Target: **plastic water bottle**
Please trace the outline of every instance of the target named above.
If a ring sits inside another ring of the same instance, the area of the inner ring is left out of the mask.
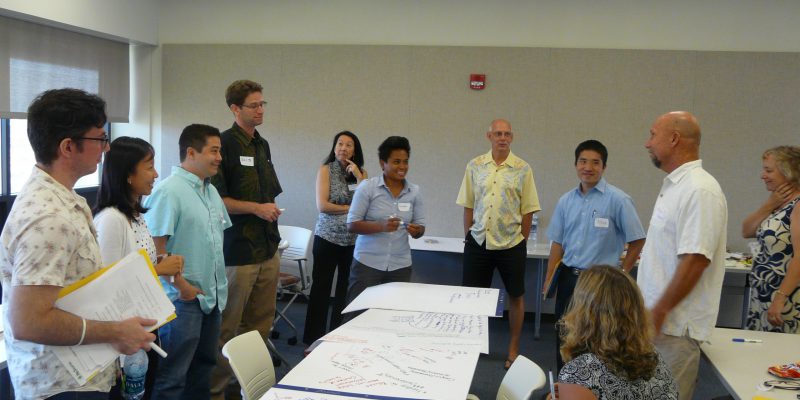
[[[528,249],[533,250],[535,246],[538,242],[538,221],[539,219],[538,214],[533,214],[532,221],[528,238]]]
[[[126,356],[123,365],[124,380],[123,381],[123,391],[122,395],[125,400],[140,400],[144,397],[145,387],[145,378],[148,367],[148,358],[146,352],[141,349],[132,355]]]

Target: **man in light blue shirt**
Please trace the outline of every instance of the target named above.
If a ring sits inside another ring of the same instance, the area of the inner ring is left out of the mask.
[[[579,144],[575,151],[575,167],[580,183],[578,187],[566,193],[559,199],[546,234],[552,242],[545,285],[542,290],[546,293],[557,267],[559,271],[556,277],[557,292],[555,310],[557,320],[561,318],[572,297],[573,291],[581,271],[598,264],[617,266],[626,242],[628,250],[621,267],[629,273],[645,244],[645,233],[630,196],[603,179],[608,155],[606,147],[600,141],[588,140]],[[560,370],[564,363],[560,354],[560,341],[557,334],[557,365]]]
[[[356,241],[348,291],[348,303],[354,299],[368,287],[384,283],[400,281],[410,282],[412,261],[408,237],[419,238],[425,233],[425,213],[419,186],[410,182],[405,178],[409,168],[410,145],[407,139],[403,137],[393,136],[386,139],[379,147],[379,155],[382,175],[362,181],[355,192],[347,217],[348,231],[360,234]]]
[[[224,204],[216,189],[208,180],[217,173],[221,158],[220,131],[210,126],[195,124],[184,128],[179,140],[181,166],[172,168],[172,174],[157,185],[143,205],[150,210],[145,215],[159,254],[174,253],[184,256],[184,271],[171,283],[162,279],[163,286],[175,306],[177,318],[159,329],[162,346],[169,356],[159,362],[152,399],[210,399],[210,373],[215,365],[221,318],[220,313],[225,309],[227,298],[227,283],[223,250],[223,231],[232,225]]]

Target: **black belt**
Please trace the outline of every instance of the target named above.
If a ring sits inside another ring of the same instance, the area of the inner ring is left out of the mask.
[[[579,276],[584,270],[580,268],[567,266],[567,265],[562,262],[561,264],[562,266],[563,267],[569,271],[574,275]]]

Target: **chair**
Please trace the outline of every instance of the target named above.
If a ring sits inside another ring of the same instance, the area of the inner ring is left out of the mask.
[[[534,391],[545,386],[547,381],[544,371],[535,363],[526,357],[519,355],[513,363],[501,382],[500,387],[498,391],[497,400],[528,400]]]
[[[282,239],[288,242],[288,246],[281,253],[281,267],[282,271],[285,265],[291,269],[293,262],[297,263],[297,274],[281,271],[280,273],[277,291],[279,298],[290,296],[287,303],[281,308],[276,310],[277,316],[274,321],[271,337],[276,340],[281,334],[273,329],[280,320],[284,320],[294,333],[286,342],[290,345],[296,345],[298,332],[295,325],[286,315],[287,311],[299,295],[309,299],[307,292],[311,283],[311,278],[307,271],[307,263],[310,258],[311,248],[312,231],[301,227],[279,225],[279,232]]]
[[[277,348],[269,337],[266,344],[269,350],[272,355],[274,355],[273,364],[274,368],[285,364],[290,371],[293,365],[277,350]],[[281,256],[285,250],[289,247],[289,242],[283,238],[279,243],[278,247],[278,251]],[[278,334],[276,330],[275,335],[277,339]]]
[[[543,370],[535,363],[522,355],[518,355],[511,367],[506,373],[500,385],[496,399],[499,400],[528,400],[535,390],[542,388],[547,383],[547,379]],[[477,396],[470,394],[466,400],[479,400]]]
[[[223,346],[222,353],[229,361],[232,370],[241,387],[241,393],[244,400],[253,400],[261,398],[276,382],[275,372],[270,355],[258,331],[254,330],[234,337]]]

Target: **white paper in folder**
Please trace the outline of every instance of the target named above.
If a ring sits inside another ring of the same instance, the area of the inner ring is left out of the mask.
[[[136,316],[158,320],[156,324],[147,329],[152,330],[176,317],[173,304],[166,295],[146,252],[141,250],[129,254],[121,260],[62,290],[60,297],[56,302],[56,307],[89,320],[106,321],[119,321]],[[55,347],[53,351],[76,380],[82,384],[88,381],[91,377],[114,361],[120,354],[109,344],[93,344],[89,345]]]

